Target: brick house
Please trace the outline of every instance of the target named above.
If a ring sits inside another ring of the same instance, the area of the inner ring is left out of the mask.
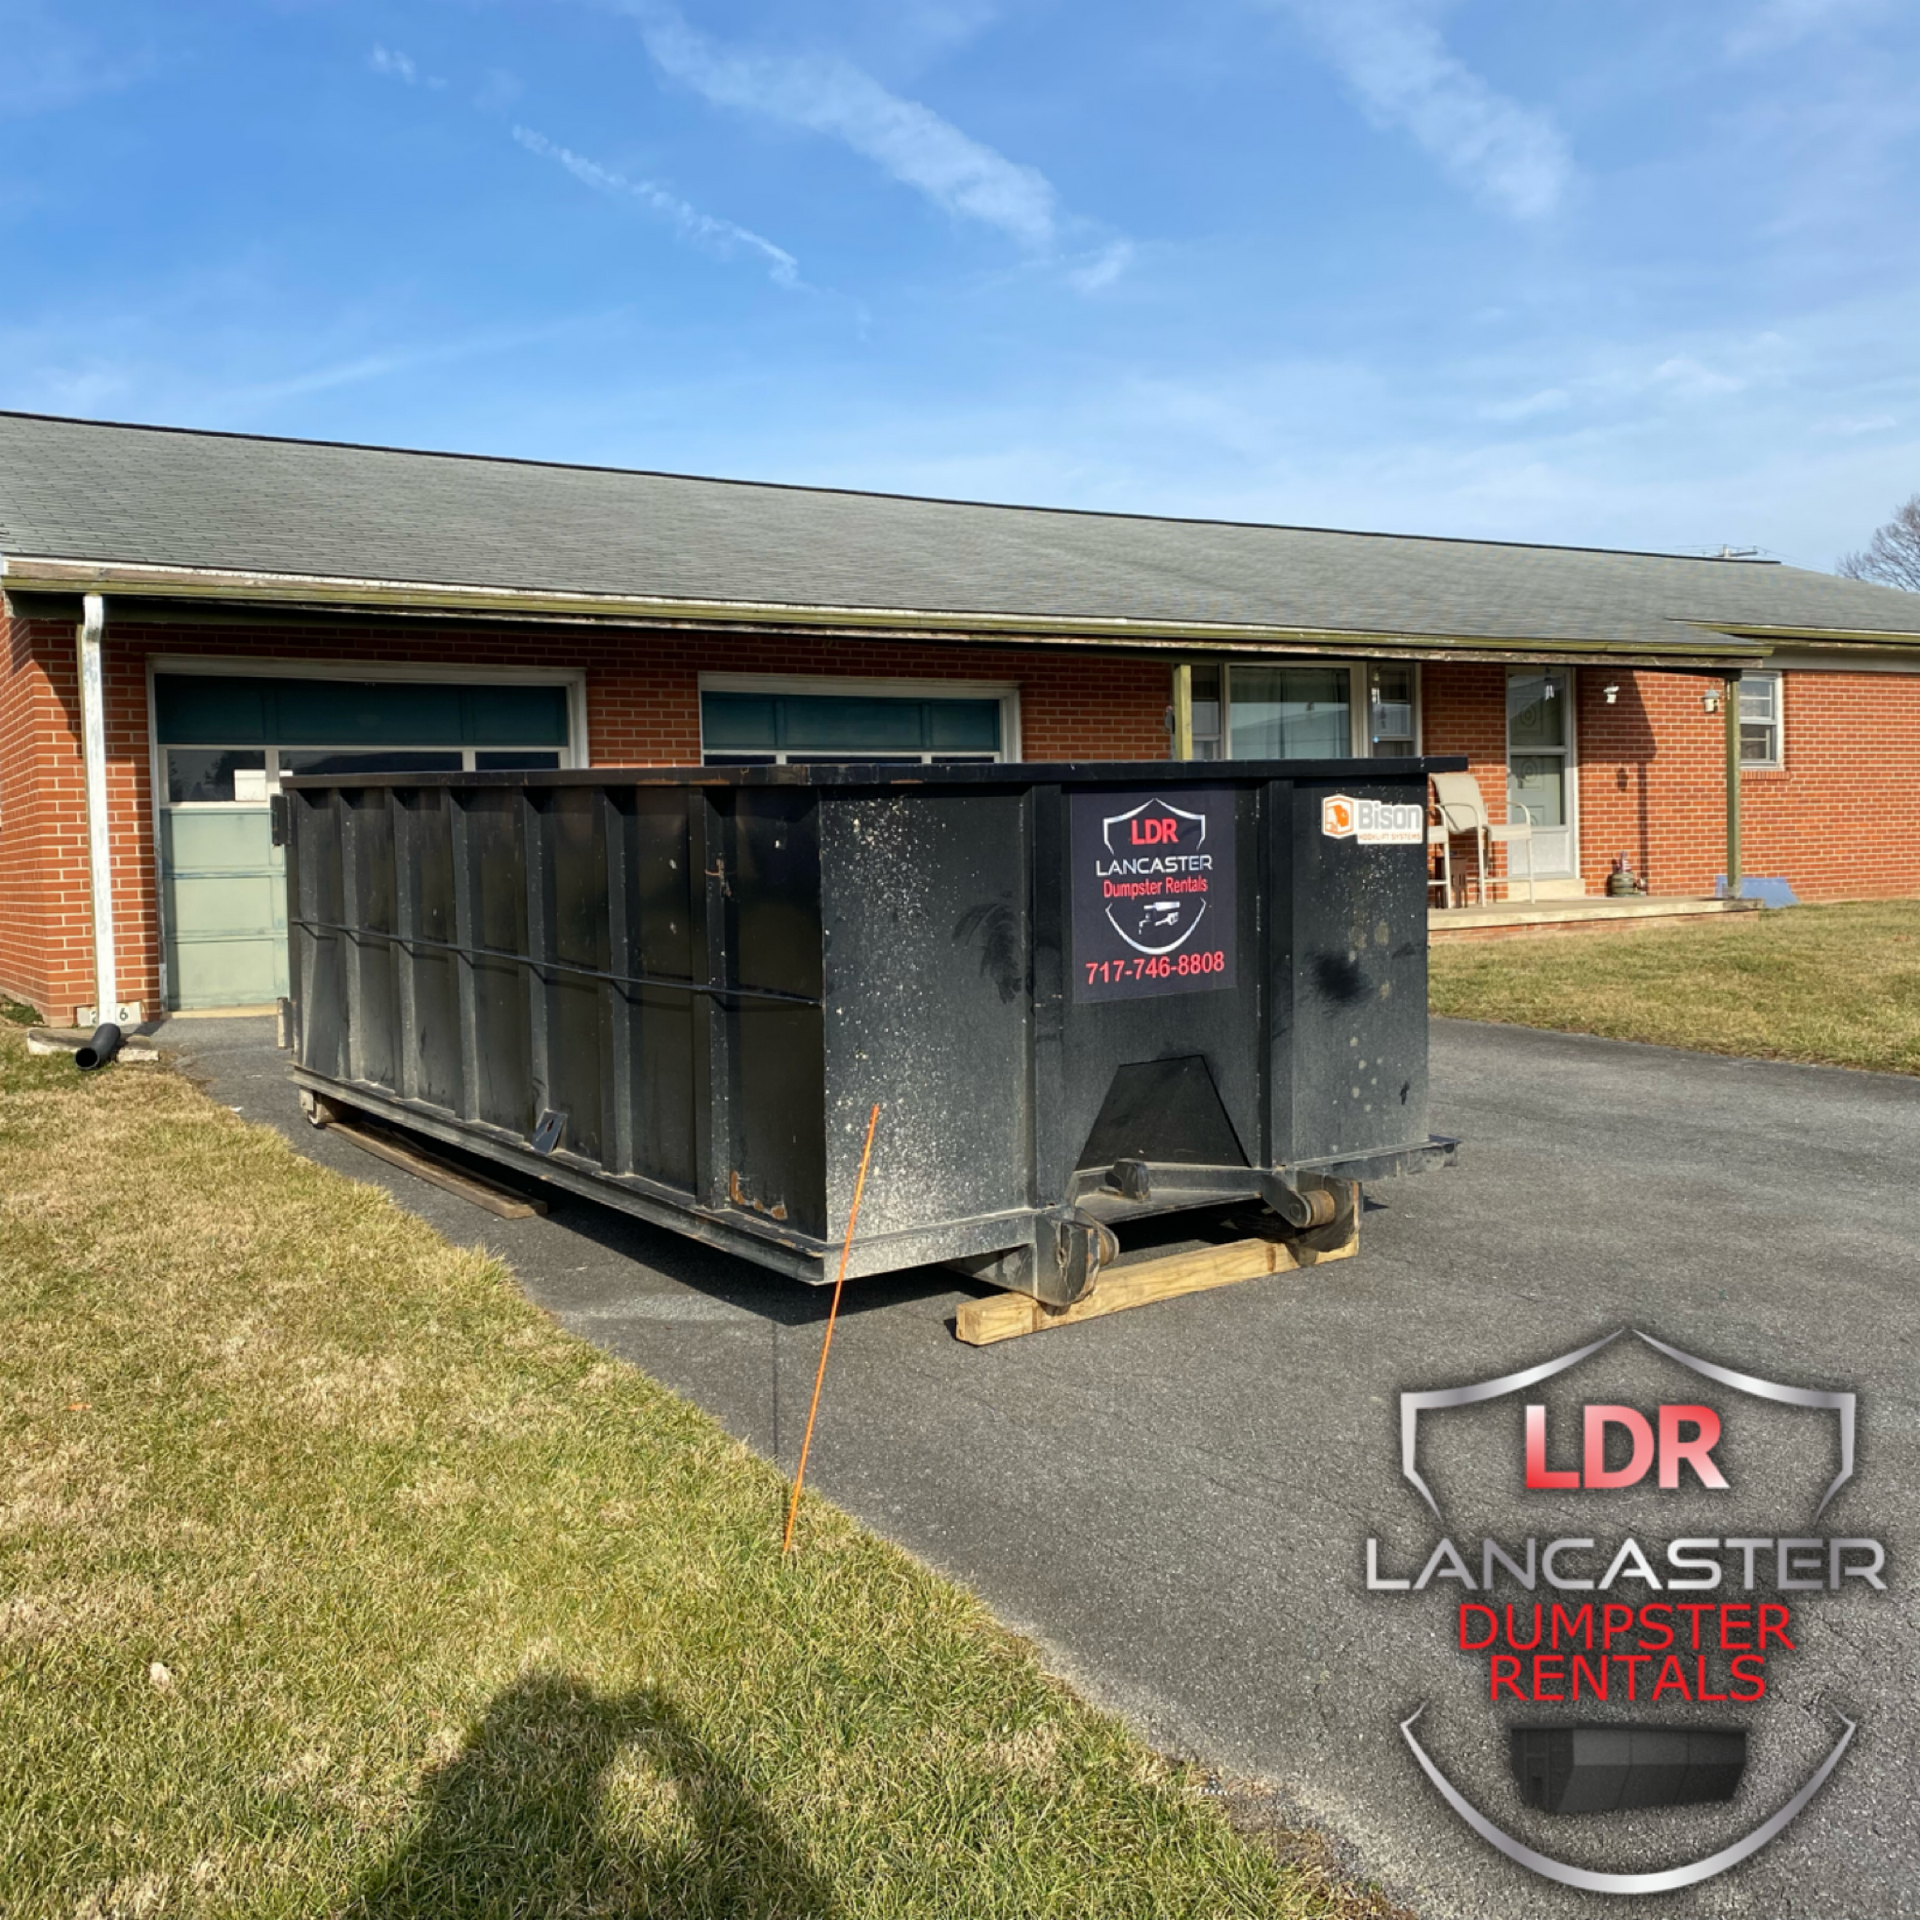
[[[1464,752],[1494,816],[1523,820],[1541,898],[1597,896],[1621,852],[1660,897],[1708,896],[1728,868],[1730,810],[1748,874],[1785,877],[1803,899],[1920,893],[1920,597],[1767,563],[1012,508],[0,414],[0,991],[64,1022],[106,1010],[261,1005],[284,989],[284,906],[266,820],[273,784],[287,772],[800,759],[1128,759]]]

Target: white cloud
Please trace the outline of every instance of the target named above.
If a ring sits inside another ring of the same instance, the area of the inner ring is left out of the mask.
[[[716,104],[763,115],[791,126],[832,135],[950,213],[998,228],[1034,252],[1048,252],[1055,246],[1059,219],[1054,190],[1043,174],[978,142],[925,106],[892,93],[865,72],[841,58],[742,52],[720,46],[692,29],[676,12],[647,0],[626,8],[638,19],[647,49],[660,67]]]
[[[148,62],[143,55],[128,56],[124,35],[111,55],[101,43],[71,26],[40,0],[0,0],[0,64],[4,69],[4,83],[0,85],[0,116],[59,111],[94,95],[126,86]]]
[[[433,91],[444,91],[449,84],[445,79],[421,73],[415,61],[405,53],[376,44],[369,56],[368,65],[371,71],[382,76],[398,79],[408,86],[421,85]]]
[[[799,287],[799,264],[794,255],[741,225],[705,213],[650,180],[634,180],[571,151],[531,129],[515,125],[512,136],[525,150],[556,162],[581,182],[596,189],[630,196],[674,225],[687,238],[725,254],[741,249],[766,259],[772,280],[787,288]]]
[[[399,79],[409,85],[416,84],[418,77],[417,68],[413,60],[404,53],[376,44],[369,57],[369,67],[375,73]]]
[[[1567,409],[1572,403],[1572,396],[1563,387],[1550,387],[1537,390],[1518,399],[1490,403],[1482,409],[1484,417],[1498,422],[1518,422]]]
[[[1693,356],[1684,354],[1670,357],[1656,366],[1647,378],[1646,384],[1651,387],[1664,388],[1688,399],[1707,399],[1744,391],[1751,383],[1750,376],[1707,366]]]
[[[1111,285],[1125,272],[1132,261],[1135,250],[1132,241],[1122,238],[1113,241],[1068,269],[1067,280],[1077,290],[1086,294],[1097,292]]]
[[[1806,38],[1854,19],[1863,19],[1886,12],[1886,0],[1765,0],[1727,36],[1727,50],[1737,58],[1781,51]]]
[[[1453,55],[1416,0],[1284,0],[1353,86],[1376,124],[1403,126],[1447,171],[1514,216],[1531,220],[1552,213],[1567,189],[1573,169],[1565,141],[1551,118],[1503,96]]]

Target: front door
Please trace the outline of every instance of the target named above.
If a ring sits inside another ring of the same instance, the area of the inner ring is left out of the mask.
[[[1509,668],[1507,686],[1508,819],[1514,823],[1526,821],[1533,827],[1531,846],[1534,874],[1546,878],[1575,877],[1578,873],[1571,671],[1561,667],[1529,667]],[[1525,871],[1526,851],[1510,847],[1510,866]]]

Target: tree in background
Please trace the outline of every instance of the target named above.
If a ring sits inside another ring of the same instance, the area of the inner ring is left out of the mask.
[[[1898,510],[1893,518],[1877,530],[1864,550],[1848,554],[1839,559],[1835,571],[1843,576],[1920,593],[1920,494],[1914,495]]]

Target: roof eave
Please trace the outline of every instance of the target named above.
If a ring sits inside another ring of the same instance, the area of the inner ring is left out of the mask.
[[[1520,634],[1422,632],[970,611],[704,600],[215,569],[20,555],[0,557],[0,581],[9,593],[110,593],[116,596],[336,613],[736,630],[892,639],[987,642],[1028,641],[1054,646],[1159,651],[1323,652],[1327,649],[1407,657],[1497,661],[1518,656],[1677,668],[1731,668],[1765,659],[1769,637],[1757,632],[1730,635],[1693,622],[1675,624],[1701,636],[1692,644],[1600,636],[1554,637]]]
[[[1744,622],[1710,630],[1748,639],[1775,649],[1790,643],[1796,647],[1830,647],[1837,651],[1868,649],[1920,651],[1920,631],[1891,629],[1820,627],[1797,624],[1765,624]],[[1687,622],[1692,626],[1705,631],[1705,622]]]

